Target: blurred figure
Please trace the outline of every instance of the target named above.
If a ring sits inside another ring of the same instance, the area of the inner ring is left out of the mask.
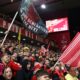
[[[49,76],[48,72],[41,70],[39,70],[36,74],[37,80],[53,80],[50,78],[50,74]]]
[[[37,80],[36,74],[40,69],[41,71],[42,65],[42,64],[38,62],[36,62],[35,61],[34,66],[33,70],[34,68],[33,72],[34,70],[33,75],[31,80]]]
[[[17,61],[18,54],[17,53],[13,53],[13,55],[11,57],[12,60]]]
[[[18,71],[16,76],[16,80],[31,80],[31,78],[33,74],[33,72],[32,67],[33,67],[31,62],[27,60],[25,60],[22,65],[22,69]]]
[[[68,69],[68,73],[65,75],[65,79],[68,80],[79,80],[77,77],[76,73],[76,69],[73,67],[69,67]]]
[[[15,76],[17,71],[21,69],[22,66],[18,63],[16,62],[12,59],[11,59],[10,55],[7,55],[7,54],[2,57],[2,62],[4,66],[4,67],[9,66],[13,71],[14,76]]]
[[[54,69],[52,77],[53,80],[60,80],[61,75],[60,68],[57,64],[56,67]]]
[[[13,53],[13,47],[11,46],[9,46],[6,51],[8,55],[12,55]]]
[[[4,66],[7,66],[10,61],[11,57],[10,59],[10,55],[5,54],[1,59]]]

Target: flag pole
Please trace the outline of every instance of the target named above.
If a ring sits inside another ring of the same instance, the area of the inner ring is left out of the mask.
[[[50,47],[50,40],[47,47],[48,50]]]
[[[54,64],[55,65],[50,68],[52,71],[53,71],[56,66],[59,62],[59,60],[56,60],[58,61]]]
[[[18,35],[18,40],[19,48],[20,50],[20,46],[21,36],[21,29],[20,27]]]
[[[18,10],[15,14],[13,19],[8,29],[5,34],[5,36],[1,44],[1,48],[2,47],[6,39],[11,28],[18,14]]]

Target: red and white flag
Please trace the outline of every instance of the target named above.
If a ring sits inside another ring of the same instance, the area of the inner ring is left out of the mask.
[[[78,32],[74,38],[66,49],[63,53],[59,59],[59,61],[64,62],[62,63],[70,65],[74,67],[80,66],[78,64],[80,61],[80,33]]]

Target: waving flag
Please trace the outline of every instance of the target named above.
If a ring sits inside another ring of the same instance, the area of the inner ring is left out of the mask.
[[[77,67],[79,62],[80,62],[80,33],[78,32],[72,41],[67,48],[63,53],[59,59],[59,61],[61,61],[66,64],[70,65],[74,67]]]
[[[32,0],[22,0],[20,11],[20,14],[22,21],[24,24],[26,28],[27,29],[32,32],[43,37],[46,37],[48,33],[48,31],[44,24],[43,23],[37,12],[32,3]]]

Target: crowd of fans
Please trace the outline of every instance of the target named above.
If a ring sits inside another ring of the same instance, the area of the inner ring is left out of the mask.
[[[55,52],[52,50],[46,49],[44,45],[43,44],[40,48],[32,46],[26,44],[22,44],[18,45],[18,42],[7,40],[6,41],[2,47],[0,47],[0,80],[79,80],[80,78],[80,72],[79,68],[75,68],[68,65],[66,65],[61,62],[59,62],[54,68],[54,65],[58,59],[60,55]]]

